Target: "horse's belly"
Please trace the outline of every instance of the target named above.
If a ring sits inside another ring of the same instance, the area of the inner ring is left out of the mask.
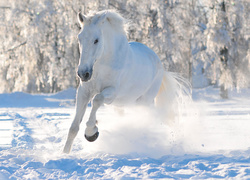
[[[138,86],[134,86],[133,88],[126,89],[126,93],[125,91],[119,94],[112,104],[119,106],[123,106],[136,104],[141,97],[147,98],[148,103],[149,102],[153,102],[153,100],[155,97],[159,89],[160,84],[159,82],[159,85],[157,85],[153,87],[152,86],[148,87],[142,88]],[[151,90],[149,94],[148,92],[149,88]]]
[[[148,74],[146,74],[146,69],[145,72],[136,72],[139,74],[134,73],[133,77],[128,77],[125,82],[121,82],[120,88],[116,98],[113,104],[116,105],[126,105],[135,104],[140,97],[144,96],[148,96],[150,102],[150,99],[152,102],[158,91],[161,83],[161,73],[157,72],[148,72]],[[150,89],[150,94],[149,92]]]
[[[139,98],[136,96],[132,97],[134,96],[123,96],[121,97],[117,97],[112,103],[112,105],[119,106],[125,106],[132,105],[136,104],[136,100]]]

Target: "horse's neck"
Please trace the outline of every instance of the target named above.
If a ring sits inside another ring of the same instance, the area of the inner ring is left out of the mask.
[[[105,42],[109,42],[105,44],[104,55],[106,57],[110,59],[111,60],[115,60],[112,58],[119,58],[116,56],[128,54],[129,48],[128,39],[127,41],[126,35],[122,34],[118,34],[115,32],[110,31],[110,32],[107,33],[107,36],[105,36]]]
[[[110,74],[119,76],[120,75],[116,74],[120,72],[120,68],[124,67],[124,65],[126,62],[130,49],[127,39],[125,35],[114,35],[110,34],[109,36],[105,36],[104,43],[104,48],[102,56],[100,60],[95,63],[95,68],[94,72],[96,77],[96,81],[98,85],[94,85],[98,87],[95,89],[101,89],[106,86],[105,82],[106,83],[110,85],[110,81],[111,82],[116,78],[110,78]],[[101,79],[101,84],[100,82]]]

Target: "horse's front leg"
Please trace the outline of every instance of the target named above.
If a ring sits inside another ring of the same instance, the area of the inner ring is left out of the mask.
[[[82,86],[79,86],[77,94],[76,103],[76,113],[73,121],[69,130],[67,140],[65,145],[64,148],[63,152],[65,153],[69,153],[71,149],[73,142],[79,130],[79,127],[86,110],[87,105],[91,98],[92,98],[89,94],[87,90]]]
[[[116,97],[115,92],[115,88],[111,87],[107,87],[109,88],[104,89],[101,93],[96,95],[93,100],[93,106],[90,115],[89,119],[86,124],[85,137],[88,141],[92,142],[96,140],[98,138],[99,134],[98,129],[96,125],[97,123],[96,117],[96,113],[100,106],[105,103],[106,104],[111,104],[115,98]]]

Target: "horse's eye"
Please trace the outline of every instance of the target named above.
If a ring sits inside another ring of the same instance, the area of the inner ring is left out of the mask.
[[[94,42],[94,44],[97,44],[98,43],[98,39],[97,38]]]

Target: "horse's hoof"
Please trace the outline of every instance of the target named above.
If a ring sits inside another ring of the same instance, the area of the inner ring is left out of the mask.
[[[99,134],[98,130],[93,136],[88,136],[85,134],[86,141],[87,139],[89,142],[93,142],[98,138]]]

